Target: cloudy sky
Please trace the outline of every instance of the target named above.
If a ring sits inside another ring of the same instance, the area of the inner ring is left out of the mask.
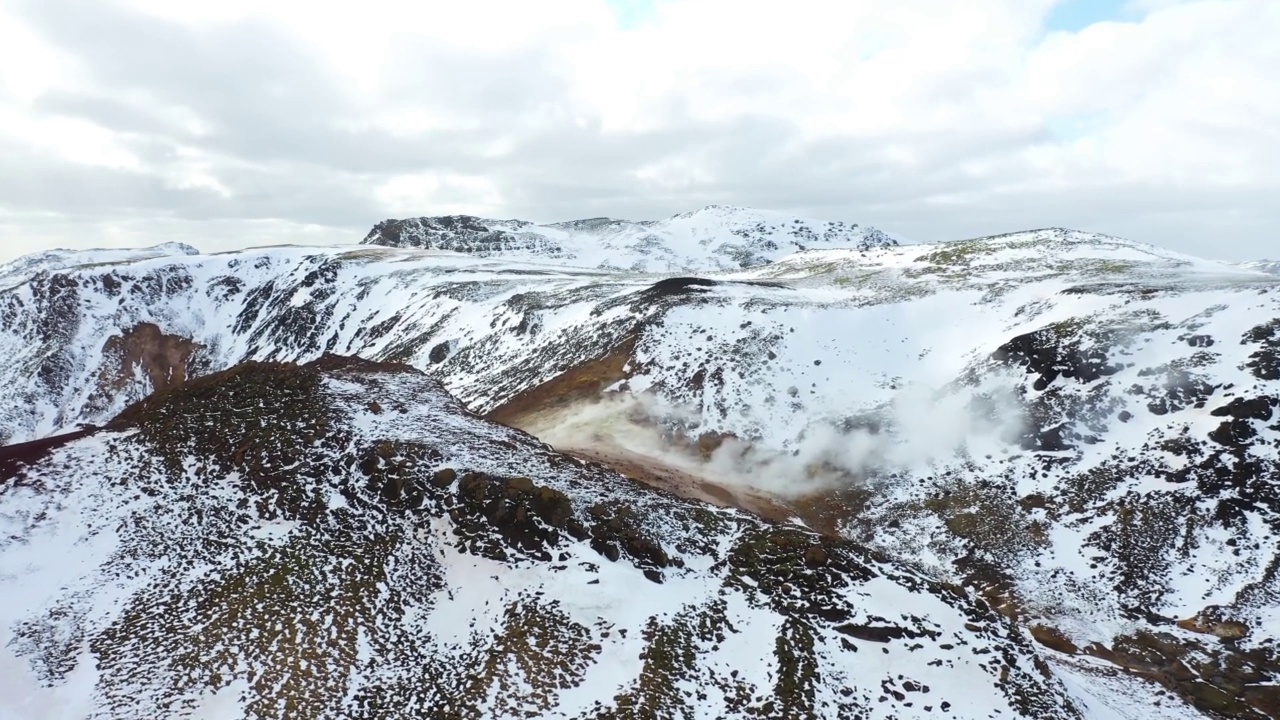
[[[368,0],[322,3],[306,0],[0,0],[0,260],[49,247],[101,247],[185,241],[208,251],[263,244],[357,242],[377,219],[457,213],[551,221],[596,216],[654,219],[713,203],[761,207],[870,224],[925,242],[1037,227],[1069,225],[1232,261],[1280,253],[1280,0],[714,0]]]

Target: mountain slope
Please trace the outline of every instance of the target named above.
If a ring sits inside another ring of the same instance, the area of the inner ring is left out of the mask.
[[[95,266],[106,266],[140,260],[180,255],[198,255],[199,251],[188,245],[177,243],[167,243],[148,248],[124,248],[85,250],[56,249],[24,256],[12,262],[0,266],[0,289],[8,288],[40,273],[52,273],[76,267]]]
[[[1263,272],[1275,275],[1280,275],[1280,261],[1259,260],[1261,261],[1255,261],[1240,263],[1237,265],[1242,268]]]
[[[170,389],[128,409],[104,430],[51,444],[0,451],[0,691],[4,717],[341,717],[638,718],[661,717],[1070,718],[1082,715],[1022,634],[985,604],[853,545],[645,490],[612,473],[552,452],[531,437],[472,416],[434,381],[409,368],[328,356],[309,366],[247,364]]]
[[[762,265],[793,252],[822,247],[840,247],[866,249],[897,245],[896,241],[878,230],[840,222],[823,222],[793,217],[782,213],[723,206],[711,206],[663,220],[637,222],[599,218],[542,225],[515,220],[490,220],[467,216],[426,217],[384,221],[376,225],[362,243],[393,247],[449,250],[484,257],[501,256],[509,258],[550,259],[573,265],[640,272],[675,272],[729,270]]]
[[[248,360],[309,361],[328,351],[409,363],[441,381],[469,407],[531,432],[562,450],[627,466],[631,473],[691,495],[744,506],[873,546],[933,577],[969,586],[1051,649],[1045,658],[1094,717],[1150,718],[1150,702],[1109,667],[1140,674],[1169,693],[1159,711],[1178,718],[1182,702],[1231,718],[1272,717],[1278,711],[1280,575],[1276,408],[1280,406],[1280,282],[1265,275],[1099,235],[1050,229],[936,245],[808,251],[745,270],[685,278],[594,270],[541,261],[370,246],[357,249],[275,248],[218,256],[185,256],[41,273],[0,294],[0,348],[14,361],[0,368],[0,427],[15,442],[102,422],[152,390]],[[1120,703],[1110,716],[1095,704]]]

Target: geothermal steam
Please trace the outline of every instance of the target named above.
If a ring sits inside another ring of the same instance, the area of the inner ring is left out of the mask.
[[[884,473],[926,469],[940,462],[1008,452],[1010,435],[1021,431],[1024,419],[1021,405],[1005,383],[999,390],[993,386],[971,392],[942,392],[924,389],[905,389],[891,402],[859,415],[864,421],[850,425],[847,418],[816,418],[790,437],[745,439],[728,433],[710,454],[698,451],[696,440],[706,430],[730,432],[749,425],[745,418],[726,418],[714,428],[701,427],[702,416],[695,409],[674,405],[648,394],[611,393],[600,399],[576,403],[524,418],[520,427],[561,450],[586,452],[672,470],[727,488],[762,491],[785,499],[869,481]]]

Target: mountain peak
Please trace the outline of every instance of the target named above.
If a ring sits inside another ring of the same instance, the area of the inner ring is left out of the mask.
[[[542,225],[516,220],[491,220],[468,216],[423,217],[379,222],[362,242],[393,247],[451,250],[480,256],[559,260],[581,266],[647,272],[698,272],[736,270],[767,264],[788,254],[816,248],[853,248],[863,250],[897,245],[896,241],[881,231],[851,223],[815,221],[778,212],[723,205],[708,205],[701,209],[654,221],[629,221],[601,217]]]

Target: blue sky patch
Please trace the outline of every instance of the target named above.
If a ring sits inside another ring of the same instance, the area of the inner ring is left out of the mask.
[[[1132,19],[1133,13],[1125,8],[1129,3],[1125,0],[1062,0],[1052,8],[1045,22],[1045,26],[1048,31],[1076,32],[1097,22]]]
[[[1046,120],[1046,128],[1055,141],[1062,142],[1071,142],[1098,132],[1106,125],[1107,117],[1102,113],[1083,114],[1051,117]]]
[[[614,14],[619,26],[625,30],[633,29],[652,18],[655,12],[656,0],[605,0]]]

